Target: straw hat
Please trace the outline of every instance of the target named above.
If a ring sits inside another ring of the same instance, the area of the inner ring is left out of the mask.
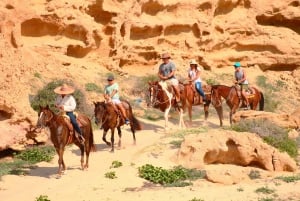
[[[161,55],[161,59],[165,59],[166,58],[170,59],[171,58],[169,54],[170,53],[164,53]]]
[[[195,59],[191,59],[193,60],[190,60],[190,65],[197,65],[198,67],[198,64]]]
[[[68,84],[63,84],[63,85],[58,87],[54,89],[54,92],[57,94],[65,95],[67,94],[71,94],[76,90],[72,87],[67,85]]]

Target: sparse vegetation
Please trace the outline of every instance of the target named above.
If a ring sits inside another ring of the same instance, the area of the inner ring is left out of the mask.
[[[264,120],[244,120],[246,121],[241,121],[233,125],[232,124],[232,129],[239,132],[249,132],[256,133],[263,138],[265,142],[272,146],[276,147],[279,151],[286,152],[293,158],[297,157],[298,153],[297,141],[288,138],[288,130],[280,127],[268,120],[262,121]]]
[[[47,195],[41,195],[34,200],[36,201],[50,201],[50,200]]]
[[[261,187],[255,190],[256,193],[271,194],[275,192],[275,190],[273,189],[271,189],[266,186],[265,187]]]
[[[181,144],[183,140],[174,140],[169,143],[172,145],[172,148],[180,148]]]
[[[103,93],[103,89],[98,86],[94,83],[86,83],[85,86],[85,90],[88,91],[93,91],[99,93]]]
[[[105,172],[105,177],[110,179],[114,179],[117,178],[115,171],[111,171],[106,173]]]
[[[182,186],[191,185],[191,182],[185,182],[185,180],[193,180],[201,178],[204,178],[206,174],[205,171],[196,170],[192,169],[186,169],[180,166],[177,166],[170,170],[163,169],[162,167],[154,167],[153,165],[147,164],[139,168],[139,176],[154,183],[163,185],[168,186]]]
[[[203,199],[195,198],[195,197],[192,199],[188,201],[205,201]]]
[[[206,78],[206,83],[209,85],[216,85],[220,83],[214,78],[208,78],[207,80]]]
[[[208,129],[205,127],[198,127],[200,128],[195,128],[180,130],[173,133],[172,136],[175,137],[182,138],[187,135],[192,134],[196,134],[203,133],[207,132]]]
[[[275,100],[274,98],[275,96],[274,92],[279,91],[279,90],[283,84],[279,81],[276,82],[276,86],[274,86],[270,83],[267,82],[267,77],[263,76],[258,76],[256,81],[257,85],[264,89],[265,93],[264,92],[265,106],[264,111],[274,112],[277,108],[280,103],[280,102]]]
[[[241,187],[240,187],[236,190],[239,192],[243,192],[245,190]]]
[[[38,91],[36,95],[32,95],[30,98],[30,103],[32,108],[36,111],[38,111],[40,106],[44,106],[49,105],[49,106],[53,111],[58,112],[57,108],[54,107],[55,100],[57,96],[54,92],[53,90],[57,87],[65,83],[71,86],[75,85],[70,81],[66,80],[54,80],[56,81],[49,82],[45,87]],[[77,104],[77,110],[86,114],[91,113],[91,109],[87,107],[89,105],[86,102],[84,94],[78,89],[77,90],[75,86],[76,91],[73,94]]]
[[[122,162],[118,161],[113,161],[111,166],[109,167],[112,168],[117,168],[122,166],[123,165]]]
[[[34,73],[34,77],[41,79],[42,77],[40,73],[36,72]]]
[[[255,170],[251,170],[249,174],[248,173],[249,178],[253,180],[254,179],[259,179],[261,176],[259,171]]]
[[[14,160],[11,162],[1,162],[0,165],[0,177],[7,174],[22,175],[23,175],[27,174],[28,170],[26,169],[30,168],[33,168],[35,163],[39,162],[44,161],[48,162],[52,160],[54,155],[55,155],[55,149],[52,147],[34,147],[36,148],[31,148],[14,155]]]
[[[277,177],[275,178],[283,181],[287,183],[295,182],[300,180],[300,174],[292,176],[283,176]]]
[[[15,158],[32,163],[33,164],[39,162],[44,161],[48,162],[52,160],[56,152],[55,151],[54,147],[46,146],[48,147],[36,147],[28,149],[17,154],[15,154]]]

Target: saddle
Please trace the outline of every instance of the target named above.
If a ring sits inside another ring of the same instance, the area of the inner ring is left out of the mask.
[[[194,92],[193,103],[193,105],[199,105],[203,104],[203,98],[197,91],[194,85],[192,83],[191,86]],[[208,96],[211,92],[210,93],[210,88],[206,85],[205,84],[202,88],[204,92],[204,93],[206,96],[207,98],[207,94]]]
[[[246,95],[248,99],[251,98],[253,98],[254,97],[256,93],[254,88],[252,87],[247,87],[249,88],[245,91],[246,93]],[[241,91],[239,86],[236,86],[238,96],[241,100]]]
[[[70,131],[70,134],[73,135],[74,133],[74,129],[69,117],[65,112],[61,112],[60,114],[63,118],[66,124]],[[80,128],[89,125],[87,124],[89,123],[84,120],[82,115],[77,113],[78,112],[73,112],[74,116],[75,114],[76,120]]]

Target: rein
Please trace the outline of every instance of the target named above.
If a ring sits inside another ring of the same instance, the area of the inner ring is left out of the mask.
[[[168,99],[164,101],[160,101],[158,98],[158,92],[160,91],[164,92],[164,91],[163,89],[159,89],[157,85],[155,86],[153,86],[153,88],[155,87],[156,90],[155,91],[156,93],[152,96],[153,98],[152,102],[151,100],[151,105],[153,106],[157,104],[164,104],[169,102],[169,99]],[[150,95],[150,101],[151,99],[151,93]]]

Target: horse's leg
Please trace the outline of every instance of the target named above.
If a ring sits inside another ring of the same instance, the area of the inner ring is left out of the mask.
[[[165,121],[165,130],[168,130],[168,118],[169,112],[171,108],[172,107],[168,107],[165,111],[164,115]]]
[[[112,128],[111,129],[111,152],[114,152],[114,130],[116,129]]]
[[[84,148],[85,150],[84,145],[80,144],[79,149],[80,147],[81,157],[80,161],[81,163],[81,169],[84,170]]]
[[[119,127],[121,126],[117,127],[119,139],[118,143],[118,147],[121,147],[121,137],[122,139],[121,127]]]
[[[179,127],[181,128],[185,128],[186,127],[183,119],[183,112],[182,108],[179,108]]]
[[[59,169],[58,170],[58,175],[61,175],[62,173],[66,168],[66,167],[63,160],[63,156],[64,150],[62,146],[60,146],[57,151],[59,159],[58,160]]]
[[[102,139],[108,146],[111,146],[111,143],[106,140],[106,136],[108,131],[108,129],[104,129]]]
[[[204,109],[205,117],[205,121],[207,121],[209,114],[209,104],[204,104]]]
[[[134,140],[133,144],[136,145],[136,142],[135,129],[133,125],[131,126],[131,130],[133,137],[133,142]]]
[[[191,124],[192,122],[192,104],[190,101],[188,104],[188,110],[189,120]],[[189,101],[189,100],[188,99],[188,101]]]

